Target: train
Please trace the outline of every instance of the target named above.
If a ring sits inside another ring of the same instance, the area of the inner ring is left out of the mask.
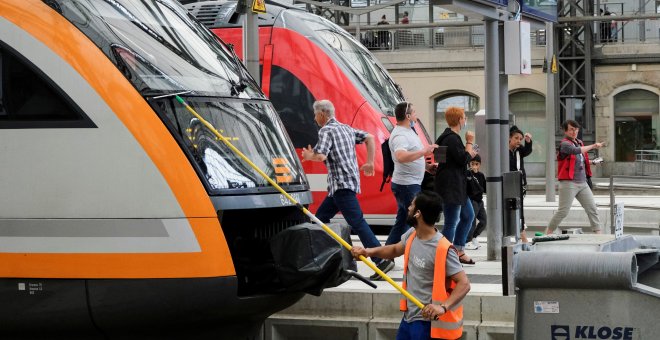
[[[329,99],[334,103],[338,121],[373,134],[380,146],[388,138],[396,123],[393,110],[396,104],[405,100],[402,90],[371,52],[342,28],[320,16],[273,1],[266,1],[266,13],[258,14],[259,32],[259,57],[262,89],[273,103],[299,155],[302,148],[316,144],[318,128],[314,121],[311,107],[314,100]],[[194,16],[225,42],[233,45],[240,57],[242,49],[242,24],[245,16],[237,9],[237,1],[197,1],[185,5]],[[375,177],[361,177],[361,193],[358,198],[365,217],[370,224],[387,226],[394,223],[397,207],[389,185],[382,187],[383,159],[381,149],[377,148],[375,159]],[[303,166],[310,182],[314,200],[309,210],[315,211],[327,193],[327,169],[323,164],[316,162],[304,162]],[[423,146],[431,143],[430,135],[419,120],[415,127]],[[359,165],[366,161],[366,148],[361,146],[356,150]]]
[[[275,236],[309,221],[298,208],[230,150],[177,100],[183,99],[304,207],[313,202],[308,180],[276,110],[231,50],[174,0],[4,0],[0,2],[0,268],[0,339],[120,339],[206,338],[237,339],[254,337],[266,317],[295,303],[310,289],[291,289],[278,280],[270,244]]]

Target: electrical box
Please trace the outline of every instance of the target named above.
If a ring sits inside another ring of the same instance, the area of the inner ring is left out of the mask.
[[[505,74],[510,75],[531,74],[531,49],[530,22],[515,21],[504,21],[504,28],[505,68]]]

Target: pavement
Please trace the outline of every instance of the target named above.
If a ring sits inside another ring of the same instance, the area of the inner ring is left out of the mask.
[[[480,248],[476,250],[464,250],[468,255],[477,262],[475,265],[464,265],[464,269],[471,282],[471,289],[470,294],[489,295],[502,295],[501,261],[486,261],[486,237],[478,237],[480,244]],[[357,292],[362,291],[373,292],[374,289],[362,282],[356,279],[352,279],[337,287],[328,289],[332,291],[348,291]],[[403,273],[403,257],[395,258],[395,267],[391,271],[387,273],[396,283],[401,284]],[[385,280],[379,281],[373,281],[378,287],[376,290],[384,292],[397,290]],[[367,278],[375,272],[361,261],[358,261],[358,272]],[[352,240],[353,245],[361,245],[357,237],[353,235]],[[384,244],[387,236],[378,236],[379,241]]]
[[[486,295],[502,295],[502,261],[487,261],[486,246],[487,229],[477,238],[480,244],[480,248],[476,250],[466,250],[467,254],[476,261],[476,265],[464,265],[465,270],[471,282],[471,294]],[[623,202],[624,206],[626,225],[647,225],[643,228],[629,228],[631,234],[653,234],[657,235],[660,231],[660,196],[650,195],[645,191],[643,195],[615,195],[616,202]],[[544,194],[527,195],[525,199],[525,214],[529,227],[527,236],[531,239],[535,232],[543,230],[549,219],[557,208],[558,198],[553,202],[547,202]],[[574,200],[571,212],[565,221],[567,228],[582,228],[585,233],[590,232],[589,223],[578,201]],[[602,221],[605,227],[605,233],[609,233],[609,217],[610,195],[595,195],[595,200],[598,206]],[[337,291],[368,291],[373,292],[373,288],[356,279],[352,279],[337,287],[330,289]],[[387,274],[396,282],[401,283],[403,272],[402,264],[403,257],[395,259],[395,268]],[[358,272],[367,278],[375,272],[362,262],[358,260]],[[374,281],[378,287],[377,291],[396,291],[386,280]],[[354,245],[362,245],[356,235],[352,235],[352,241]],[[380,242],[384,245],[387,235],[376,235]],[[596,185],[604,185],[602,181]],[[660,193],[660,189],[652,193]]]

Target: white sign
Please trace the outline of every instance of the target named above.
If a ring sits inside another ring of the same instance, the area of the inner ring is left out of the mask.
[[[557,301],[534,301],[534,313],[547,313],[558,314],[559,312],[559,302]]]
[[[504,21],[504,44],[505,58],[504,62],[505,70],[505,74],[510,75],[531,74],[532,65],[531,54],[531,28],[529,22],[513,21]]]
[[[615,239],[617,239],[623,236],[624,211],[624,203],[622,202],[620,203],[615,203],[614,207],[615,213],[615,217],[614,222],[615,230],[614,228]]]

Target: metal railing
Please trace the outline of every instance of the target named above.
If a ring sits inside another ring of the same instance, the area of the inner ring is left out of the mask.
[[[640,190],[655,190],[660,192],[660,176],[635,176],[613,175],[610,178],[609,186],[610,202],[610,223],[611,232],[614,233],[615,221],[615,205],[616,201],[615,192],[615,188],[620,188]],[[651,199],[649,203],[657,203],[654,205],[647,204],[645,205],[625,205],[626,208],[649,210],[660,210],[659,202],[655,202]],[[619,183],[615,185],[615,179],[626,179],[636,181],[642,181],[644,184],[632,183]]]
[[[635,150],[636,155],[635,164],[635,171],[636,175],[641,176],[660,176],[660,150]]]
[[[465,22],[452,22],[443,23],[382,25],[359,26],[359,40],[366,47],[372,50],[379,50],[422,49],[468,47],[483,47],[485,43],[485,32],[483,23]],[[532,46],[545,46],[545,30],[532,31],[530,37]],[[356,36],[357,26],[344,27],[350,33]]]

